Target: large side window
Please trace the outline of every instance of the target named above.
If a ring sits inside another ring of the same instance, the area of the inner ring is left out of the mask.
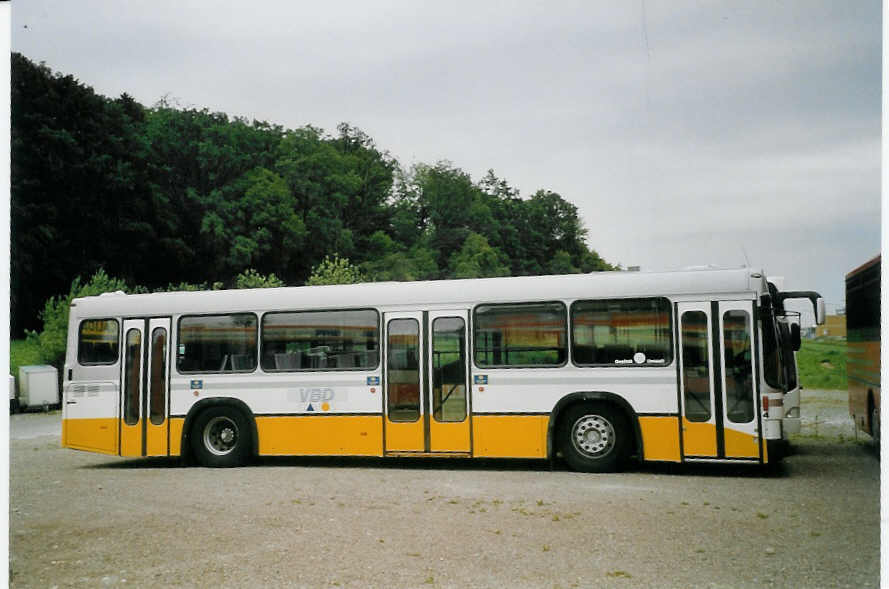
[[[181,372],[250,372],[256,368],[257,346],[257,320],[255,314],[238,314],[198,316],[187,316],[182,318],[179,323],[177,358],[177,369]]]
[[[476,365],[483,367],[511,367],[556,366],[564,364],[567,359],[567,313],[564,305],[558,302],[491,305],[481,305],[476,308],[474,316],[474,351]]]
[[[670,303],[666,298],[647,298],[643,299],[618,299],[577,301],[572,306],[573,360],[577,365],[626,365],[661,366],[672,362],[672,337]]]
[[[80,324],[78,340],[78,362],[82,365],[92,365],[113,364],[118,360],[119,336],[119,325],[115,319],[84,320]]]
[[[262,369],[269,371],[310,370],[361,370],[376,369],[379,359],[379,344],[378,313],[373,310],[346,310],[338,311],[267,313],[262,318]]]

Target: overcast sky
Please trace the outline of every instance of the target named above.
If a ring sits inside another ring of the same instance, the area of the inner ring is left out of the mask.
[[[635,2],[364,2],[129,2],[107,1],[49,2],[29,0],[13,2],[11,48],[114,98],[125,91],[149,107],[166,95],[181,104],[297,127],[309,124],[331,130],[342,120],[359,127],[406,166],[448,159],[478,180],[490,168],[528,196],[540,188],[553,190],[578,206],[589,232],[589,245],[610,262],[656,270],[710,264],[755,265],[785,277],[785,289],[818,289],[833,309],[844,304],[844,273],[880,252],[880,205],[881,7],[879,1]]]

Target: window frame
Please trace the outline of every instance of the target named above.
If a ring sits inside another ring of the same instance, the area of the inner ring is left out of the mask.
[[[258,322],[259,333],[258,338],[258,362],[257,367],[266,373],[272,374],[285,373],[332,372],[365,372],[378,370],[381,365],[382,348],[381,343],[382,334],[380,322],[381,314],[378,309],[371,307],[355,308],[315,309],[289,310],[280,310],[263,312]],[[264,322],[265,317],[269,315],[282,314],[315,313],[339,313],[347,311],[372,311],[376,317],[375,324],[377,348],[377,362],[371,367],[339,368],[280,369],[267,369],[262,366],[265,327]]]
[[[676,360],[676,350],[675,331],[676,327],[674,313],[674,302],[665,296],[654,296],[640,297],[614,297],[579,299],[572,301],[569,309],[570,343],[570,361],[573,366],[579,368],[663,368],[673,366]],[[649,301],[651,300],[659,300],[664,302],[666,306],[669,336],[668,358],[662,363],[648,363],[638,364],[634,363],[620,364],[609,363],[595,364],[587,364],[575,362],[575,351],[576,345],[574,334],[576,307],[579,303],[602,301]]]
[[[260,323],[259,318],[256,312],[244,311],[246,312],[212,313],[194,314],[180,315],[177,319],[176,325],[175,358],[174,366],[177,374],[183,375],[188,374],[253,374],[257,372],[260,366],[259,357],[259,329]],[[254,332],[256,335],[256,342],[253,348],[254,354],[255,364],[252,370],[232,370],[226,371],[222,370],[208,371],[201,370],[191,371],[184,371],[180,369],[178,347],[183,344],[181,334],[181,324],[184,319],[199,317],[209,317],[232,316],[234,315],[250,315],[256,320]]]
[[[552,369],[563,368],[569,364],[571,355],[570,329],[570,313],[568,305],[562,300],[547,300],[543,301],[524,301],[493,303],[480,303],[473,307],[471,316],[472,320],[471,325],[471,343],[472,367],[481,371],[508,369]],[[482,307],[493,307],[530,305],[552,305],[559,304],[564,312],[565,346],[565,360],[558,364],[519,364],[485,365],[478,364],[476,353],[477,349],[478,319],[478,309]]]
[[[121,324],[116,317],[106,317],[104,318],[95,318],[81,319],[78,327],[77,350],[77,361],[78,365],[87,367],[96,366],[111,366],[116,364],[120,361],[121,353]],[[113,321],[117,328],[117,342],[115,358],[112,362],[83,362],[81,358],[81,346],[83,327],[85,323],[92,321]]]

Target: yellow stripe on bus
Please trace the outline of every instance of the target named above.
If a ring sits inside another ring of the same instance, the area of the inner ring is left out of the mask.
[[[483,457],[537,458],[546,458],[548,415],[476,415],[472,417],[474,456]]]
[[[116,455],[118,453],[117,418],[84,418],[82,419],[62,419],[62,446],[70,448]]]
[[[679,462],[681,458],[679,448],[678,418],[667,416],[640,416],[638,420],[642,437],[644,461],[666,461]]]
[[[340,455],[381,456],[383,448],[381,416],[377,415],[354,415],[346,416],[327,415],[318,417],[308,416],[259,416],[255,418],[259,440],[259,455]]]
[[[169,455],[172,456],[177,456],[181,455],[181,448],[182,432],[184,425],[184,418],[178,417],[169,417],[170,430]]]
[[[715,457],[717,454],[716,427],[714,423],[700,422],[692,422],[683,417],[683,445],[684,454],[688,456],[710,456]]]
[[[759,441],[757,437],[749,434],[726,428],[724,430],[725,451],[726,457],[739,458],[759,458]]]
[[[461,422],[439,422],[432,418],[430,422],[430,450],[433,452],[470,452],[470,437],[469,418],[467,417]]]
[[[387,452],[421,452],[425,449],[424,424],[423,420],[419,417],[416,421],[408,422],[391,422],[387,416],[386,421],[385,448]]]

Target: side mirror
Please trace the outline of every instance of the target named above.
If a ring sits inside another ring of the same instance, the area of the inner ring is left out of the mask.
[[[825,303],[823,298],[819,297],[816,300],[815,308],[816,316],[816,323],[819,325],[823,325],[825,322]]]
[[[792,323],[790,327],[790,344],[793,351],[799,351],[801,347],[801,332],[800,325],[796,323]]]

